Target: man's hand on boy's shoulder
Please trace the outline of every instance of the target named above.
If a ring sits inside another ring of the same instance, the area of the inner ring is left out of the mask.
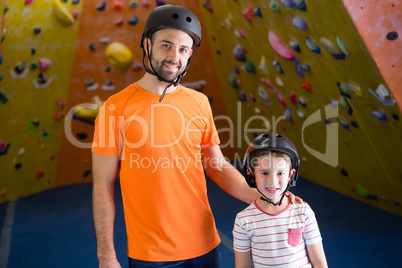
[[[289,192],[286,192],[285,196],[289,198],[290,203],[294,204],[295,202],[296,200],[296,202],[301,204],[305,203],[307,203],[303,201],[302,198],[299,197],[294,195],[294,194],[288,191]]]

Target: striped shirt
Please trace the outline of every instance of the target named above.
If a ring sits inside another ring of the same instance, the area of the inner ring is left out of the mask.
[[[308,259],[306,245],[312,245],[320,242],[322,239],[314,213],[308,204],[291,204],[284,210],[276,214],[269,214],[264,212],[255,202],[237,214],[234,226],[233,235],[233,246],[235,251],[242,252],[252,251],[252,261],[255,268],[262,267],[312,267]]]

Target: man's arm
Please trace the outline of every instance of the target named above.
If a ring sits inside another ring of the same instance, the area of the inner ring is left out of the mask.
[[[117,260],[114,244],[114,228],[115,212],[114,189],[114,183],[119,160],[119,156],[110,156],[92,153],[93,175],[93,214],[97,246],[97,254],[99,262],[99,267],[108,267],[119,268],[121,267]]]
[[[214,146],[210,147],[203,148],[202,152],[203,154],[204,168],[208,176],[220,187],[225,191],[234,197],[247,203],[250,204],[256,200],[260,196],[256,189],[249,187],[243,175],[229,163],[226,160],[223,155],[219,146]]]

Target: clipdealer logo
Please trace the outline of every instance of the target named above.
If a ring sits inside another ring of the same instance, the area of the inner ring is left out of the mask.
[[[192,126],[194,122],[201,120],[207,125],[206,129],[210,131],[212,124],[205,116],[195,116],[187,120],[179,107],[169,104],[154,104],[150,106],[151,118],[150,122],[138,115],[133,115],[126,118],[123,116],[110,116],[107,121],[105,108],[112,112],[116,109],[115,104],[109,104],[108,107],[102,106],[98,116],[98,132],[103,134],[108,132],[108,135],[99,135],[99,144],[92,144],[92,142],[83,142],[76,139],[72,132],[72,117],[75,107],[70,110],[67,115],[64,124],[64,128],[65,134],[70,143],[79,148],[87,149],[95,146],[113,148],[123,148],[121,152],[127,147],[133,149],[141,147],[150,140],[151,149],[170,148],[174,146],[184,139],[192,146],[201,148],[199,144],[195,144],[191,137],[192,132],[200,131]],[[323,114],[321,109],[319,109],[307,117],[304,121],[300,130],[302,144],[306,151],[315,158],[333,167],[337,166],[339,162],[339,142],[338,103],[334,102],[325,106]],[[220,129],[216,132],[212,133],[212,139],[216,139],[220,133],[228,133],[229,138],[226,143],[220,144],[220,148],[240,148],[244,145],[248,146],[251,142],[248,133],[277,132],[277,126],[280,121],[285,120],[284,116],[276,117],[272,115],[271,120],[261,115],[255,115],[242,122],[242,106],[240,100],[237,104],[237,115],[235,119],[222,115],[213,118],[214,122],[225,120],[229,127]],[[156,143],[155,137],[160,134],[155,129],[155,113],[159,108],[170,109],[178,115],[180,128],[179,135],[169,143],[163,144]],[[325,152],[320,152],[309,147],[305,141],[305,130],[311,125],[325,121],[325,139]],[[141,126],[140,140],[134,142],[130,142],[120,133],[115,133],[116,126],[120,127],[124,131],[133,121]],[[259,128],[251,128],[252,121],[261,121],[265,127]],[[86,103],[78,105],[82,108],[94,108],[94,103]],[[236,154],[235,160],[241,160],[242,158]],[[163,159],[155,161],[161,165]]]

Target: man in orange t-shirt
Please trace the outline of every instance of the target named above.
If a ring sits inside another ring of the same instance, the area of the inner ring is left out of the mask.
[[[197,17],[190,11],[180,6],[164,5],[153,10],[147,19],[141,44],[144,52],[143,64],[147,72],[141,79],[108,99],[101,108],[95,124],[94,140],[92,145],[94,183],[93,188],[93,211],[97,245],[97,253],[100,267],[121,267],[117,260],[113,240],[113,233],[115,212],[114,195],[114,182],[119,162],[121,163],[120,179],[127,232],[129,265],[133,267],[220,267],[220,255],[217,247],[220,241],[208,201],[204,171],[224,190],[235,197],[250,204],[259,196],[256,191],[248,187],[241,174],[225,160],[219,147],[219,140],[208,100],[205,95],[180,85],[179,81],[188,69],[192,54],[201,43],[201,28]]]

